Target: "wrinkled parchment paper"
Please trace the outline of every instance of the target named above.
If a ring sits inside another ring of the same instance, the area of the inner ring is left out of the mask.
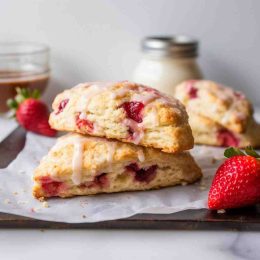
[[[55,142],[55,139],[28,133],[25,147],[15,160],[5,169],[0,170],[0,212],[11,213],[30,217],[43,220],[73,223],[90,222],[94,222],[124,218],[140,213],[156,213],[163,214],[172,213],[188,209],[200,209],[206,207],[207,193],[213,176],[217,167],[223,158],[223,149],[201,146],[193,148],[192,153],[198,163],[202,167],[204,178],[199,182],[192,185],[172,187],[154,191],[136,192],[130,192],[71,198],[69,199],[51,199],[46,202],[40,202],[33,198],[31,193],[32,185],[32,177],[34,168],[38,165],[40,160],[48,151]]]

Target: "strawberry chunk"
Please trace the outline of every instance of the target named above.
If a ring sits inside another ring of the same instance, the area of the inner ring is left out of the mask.
[[[59,193],[63,185],[63,183],[62,182],[54,181],[51,177],[47,176],[45,176],[40,179],[40,180],[42,188],[47,196],[57,196]]]
[[[56,112],[56,116],[57,115],[62,112],[68,103],[69,101],[69,99],[65,99],[61,101],[58,107],[58,111]]]
[[[109,187],[109,180],[107,176],[107,173],[103,173],[99,175],[94,177],[94,180],[80,185],[80,188],[105,188]]]
[[[137,122],[137,123],[141,123],[143,120],[142,112],[144,108],[144,104],[142,102],[132,101],[130,102],[125,102],[119,107],[121,107],[125,110],[127,117]]]
[[[239,99],[245,99],[245,98],[244,94],[238,91],[234,91],[234,95]]]
[[[134,173],[134,177],[136,181],[140,182],[144,182],[148,183],[152,181],[155,177],[156,175],[156,171],[158,167],[157,165],[153,165],[149,167],[145,168],[139,168],[139,166],[135,163],[133,163],[127,166],[126,167],[127,170],[132,172]]]
[[[82,119],[80,118],[80,114],[77,114],[76,117],[76,124],[79,129],[84,129],[88,132],[90,133],[93,132],[94,128],[94,124],[90,121],[86,119]]]
[[[107,173],[103,173],[95,177],[94,182],[97,185],[102,188],[104,188],[108,187],[109,183],[108,180]]]
[[[137,163],[133,163],[128,165],[127,164],[126,169],[130,171],[137,172],[139,169],[139,165],[138,167]]]
[[[221,146],[226,147],[231,146],[238,147],[239,145],[239,139],[230,131],[226,129],[221,129],[217,134],[217,138],[219,141]]]
[[[197,93],[198,91],[198,90],[195,86],[194,88],[194,83],[197,81],[193,80],[190,80],[192,81],[188,81],[187,84],[187,91],[190,99],[193,99],[198,97]]]

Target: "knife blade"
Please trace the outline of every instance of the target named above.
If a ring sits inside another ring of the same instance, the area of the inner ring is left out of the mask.
[[[25,144],[26,131],[22,128],[18,127],[5,138],[0,144],[0,169],[6,167],[16,158],[19,153],[23,148]]]

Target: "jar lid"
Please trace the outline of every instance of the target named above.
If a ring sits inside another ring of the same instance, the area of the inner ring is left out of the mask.
[[[146,37],[142,42],[142,50],[145,52],[149,52],[165,54],[171,55],[175,57],[196,57],[198,53],[197,54],[198,48],[198,41],[188,36],[182,35],[175,35],[173,36],[156,36]]]

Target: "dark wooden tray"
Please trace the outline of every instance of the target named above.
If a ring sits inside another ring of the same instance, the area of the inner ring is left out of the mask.
[[[260,204],[259,206],[238,209],[234,210],[230,210],[222,214],[204,209],[202,210],[188,210],[172,214],[140,214],[129,218],[95,223],[85,223],[75,224],[55,222],[44,221],[8,214],[0,213],[0,228],[43,228],[62,229],[66,228],[85,229],[157,229],[196,230],[231,230],[260,231]],[[17,128],[14,132],[9,135],[5,140],[0,143],[0,168],[4,168],[14,159],[24,146],[25,140],[25,133],[23,129]]]

